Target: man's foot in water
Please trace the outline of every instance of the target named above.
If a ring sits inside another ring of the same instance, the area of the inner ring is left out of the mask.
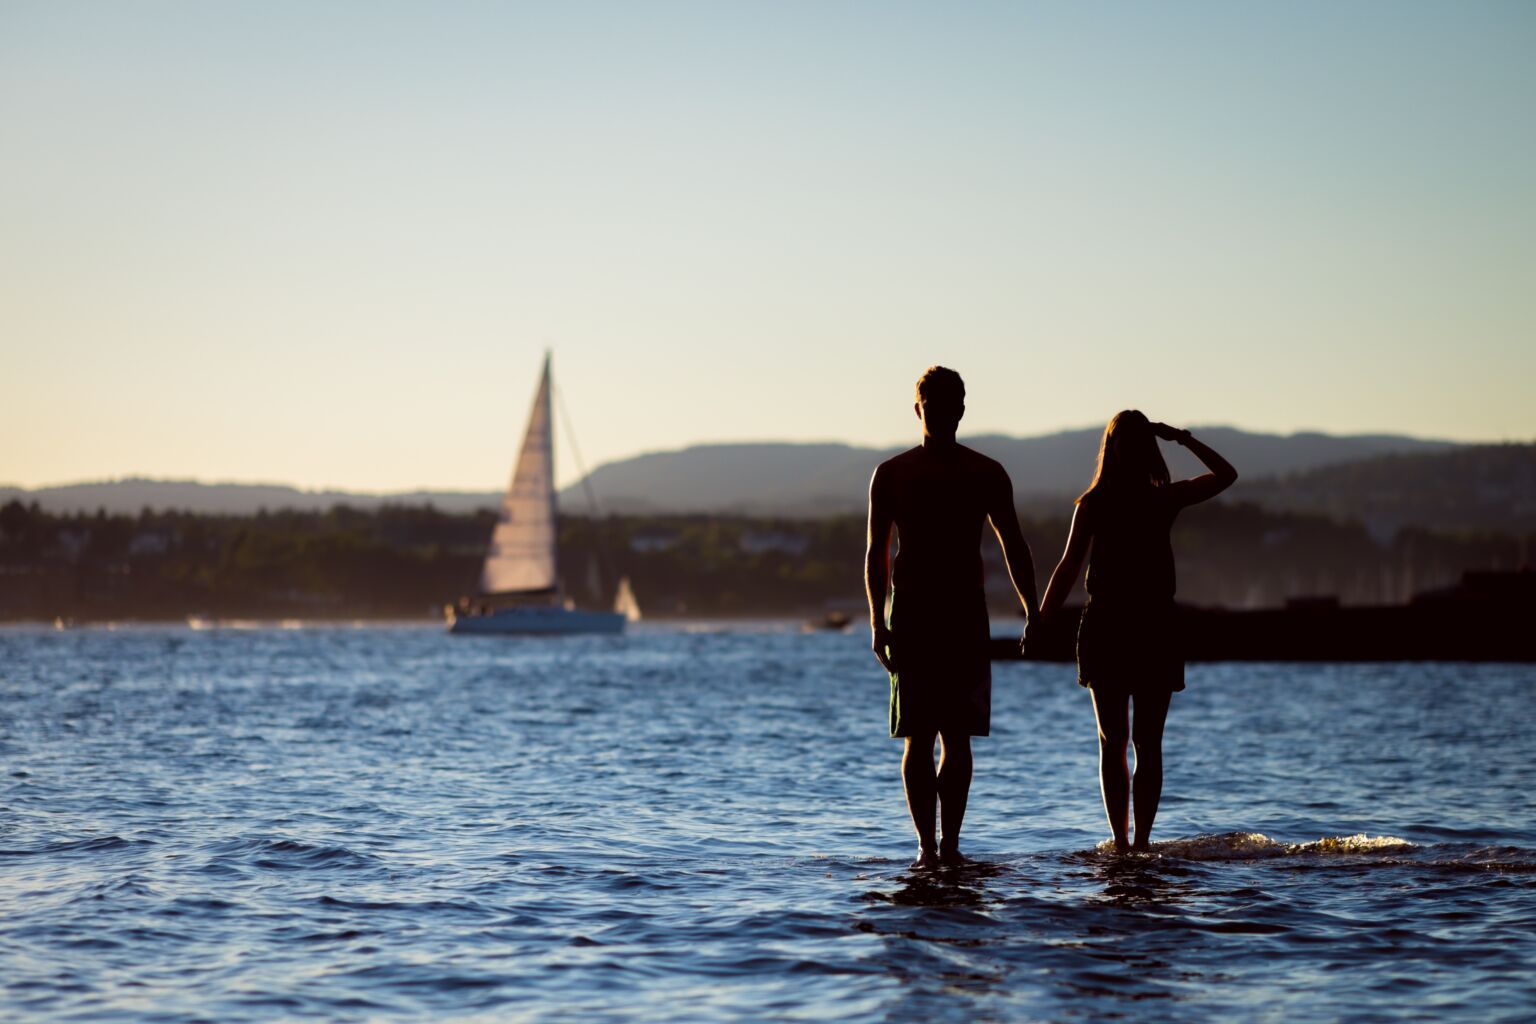
[[[957,848],[946,848],[941,846],[939,857],[939,864],[945,867],[959,867],[970,863],[969,859],[963,856]]]
[[[939,852],[926,848],[922,848],[918,857],[910,866],[912,870],[933,870],[939,867],[941,863]]]

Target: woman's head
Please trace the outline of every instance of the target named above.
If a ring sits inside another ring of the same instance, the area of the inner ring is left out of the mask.
[[[1118,413],[1109,421],[1102,438],[1095,475],[1089,488],[1078,498],[1079,502],[1090,495],[1103,491],[1127,493],[1164,485],[1169,482],[1170,476],[1149,420],[1140,410],[1125,410]]]

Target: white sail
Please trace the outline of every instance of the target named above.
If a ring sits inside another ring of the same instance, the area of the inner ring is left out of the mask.
[[[481,575],[480,592],[486,595],[553,593],[557,587],[558,571],[556,555],[557,527],[549,358],[546,354],[542,375],[512,481],[503,499]]]
[[[619,582],[615,600],[614,611],[620,613],[629,621],[639,621],[641,617],[641,610],[628,577],[624,576]]]

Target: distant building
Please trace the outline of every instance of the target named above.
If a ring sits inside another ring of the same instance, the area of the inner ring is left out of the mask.
[[[629,544],[630,550],[639,553],[647,553],[670,550],[679,543],[680,537],[674,530],[653,530],[638,531],[630,539]]]
[[[129,544],[127,554],[131,557],[137,557],[162,555],[170,551],[173,546],[175,538],[173,531],[167,530],[145,530],[135,534]]]
[[[55,537],[56,546],[67,561],[76,561],[89,543],[91,538],[91,530],[84,528],[65,528],[58,531]]]
[[[803,555],[810,547],[810,538],[780,531],[746,531],[739,540],[739,548],[749,555],[757,555],[773,552],[797,556]]]

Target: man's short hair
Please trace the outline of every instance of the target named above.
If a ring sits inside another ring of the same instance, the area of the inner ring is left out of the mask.
[[[936,365],[928,368],[918,380],[916,384],[916,400],[922,404],[932,400],[963,405],[965,396],[965,387],[962,379],[957,372],[946,367]]]

